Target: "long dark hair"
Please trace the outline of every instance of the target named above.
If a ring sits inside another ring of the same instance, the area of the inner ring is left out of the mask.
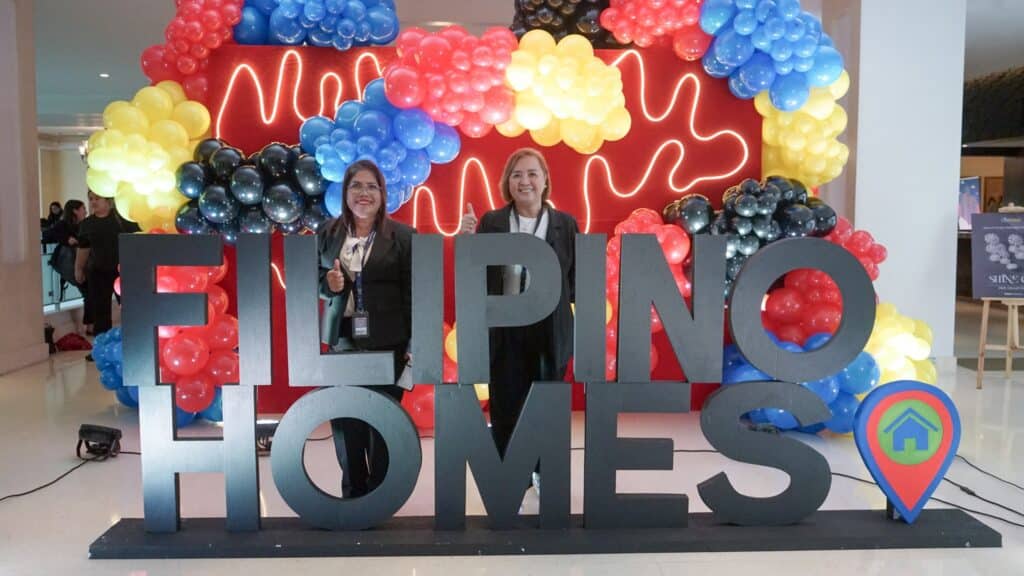
[[[375,218],[375,228],[378,234],[390,237],[392,232],[389,219],[386,212],[387,194],[385,179],[382,172],[374,162],[364,159],[352,163],[346,170],[342,183],[341,214],[332,227],[332,234],[337,234],[341,232],[350,230],[352,225],[352,216],[347,201],[350,183],[357,173],[361,171],[368,171],[373,175],[380,189],[381,203]]]
[[[76,218],[75,213],[77,209],[84,206],[84,203],[79,200],[73,199],[66,202],[63,208],[62,219],[69,230],[76,230],[80,223]]]

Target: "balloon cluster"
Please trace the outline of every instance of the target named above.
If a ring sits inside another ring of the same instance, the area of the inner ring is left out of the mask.
[[[518,44],[512,33],[505,28],[491,28],[480,38],[476,38],[460,26],[452,26],[432,35],[418,27],[402,31],[397,40],[398,60],[384,71],[386,96],[393,105],[403,109],[422,108],[433,120],[457,127],[468,137],[481,137],[490,132],[493,126],[508,121],[511,116],[514,101],[512,92],[505,84],[505,71]]]
[[[415,108],[400,110],[391,104],[385,95],[384,79],[377,79],[366,86],[363,101],[347,100],[337,110],[334,120],[320,116],[310,118],[303,123],[300,132],[300,142],[303,151],[313,153],[325,179],[332,183],[326,192],[326,208],[334,216],[340,215],[342,194],[341,185],[347,167],[356,160],[369,159],[379,167],[385,178],[387,191],[386,208],[388,213],[393,213],[411,198],[414,186],[422,184],[429,176],[432,163],[449,163],[457,156],[461,148],[461,140],[457,132],[448,125],[434,121],[423,110]]]
[[[837,221],[835,228],[825,239],[844,247],[855,256],[864,267],[872,281],[877,280],[879,273],[879,265],[886,260],[888,253],[886,247],[876,242],[871,234],[865,230],[855,230],[846,218],[840,217]]]
[[[597,151],[605,141],[616,141],[626,136],[631,126],[631,116],[626,108],[620,69],[605,63],[594,55],[593,46],[581,35],[569,35],[557,42],[547,31],[535,30],[523,36],[506,72],[507,79],[516,94],[513,118],[496,128],[503,136],[514,137],[528,130],[538,146],[553,146],[562,142],[581,154],[591,154]]]
[[[931,328],[923,320],[917,320],[901,315],[893,304],[884,302],[877,305],[875,324],[872,334],[865,349],[875,357],[881,369],[881,383],[887,383],[900,380],[915,380],[934,385],[937,379],[936,368],[930,359],[933,337]]]
[[[181,82],[190,99],[204,101],[208,90],[206,70],[211,52],[232,39],[232,29],[241,19],[243,0],[178,0],[175,16],[165,29],[165,43],[151,46],[142,53],[141,66],[145,75],[154,83],[170,80]]]
[[[687,61],[694,61],[703,57],[710,45],[712,38],[699,27],[702,0],[677,0],[670,2],[663,0],[611,0],[610,6],[601,13],[600,22],[603,27],[613,33],[617,41],[623,44],[633,43],[641,47],[651,46],[662,39],[670,40],[676,55]]]
[[[781,339],[803,345],[815,334],[834,334],[840,323],[843,309],[841,295],[837,285],[824,271],[810,269],[800,269],[791,272],[784,277],[783,286],[770,291],[763,311],[763,321],[765,328],[771,331]]]
[[[319,47],[333,47],[339,50],[347,50],[355,46],[385,45],[393,41],[398,34],[399,22],[395,9],[394,0],[246,0],[240,19],[234,29],[234,38],[239,44],[256,45],[300,45],[306,43]]]
[[[177,190],[190,201],[180,208],[174,221],[178,232],[189,234],[218,233],[230,244],[234,244],[239,233],[271,233],[275,228],[284,233],[298,233],[308,229],[314,233],[329,219],[323,198],[328,184],[321,174],[315,158],[295,148],[278,143],[269,144],[260,151],[246,158],[241,151],[217,139],[208,139],[198,144],[193,161],[181,164],[176,172]]]
[[[729,78],[729,87],[737,98],[750,99],[767,90],[774,107],[790,113],[799,109],[807,102],[812,87],[826,87],[834,83],[843,71],[844,62],[829,36],[822,31],[821,21],[810,13],[802,11],[799,0],[704,0],[700,18],[701,29],[716,37],[702,60],[705,71],[714,78]]]
[[[210,113],[201,103],[187,99],[181,85],[172,81],[163,81],[156,85],[140,89],[131,101],[116,101],[109,104],[103,112],[104,129],[92,134],[88,143],[86,183],[96,195],[115,199],[118,212],[124,218],[138,223],[143,230],[168,226],[181,203],[181,198],[175,191],[174,171],[177,166],[191,158],[197,142],[209,131]]]
[[[881,372],[874,358],[867,352],[861,352],[851,363],[838,373],[812,382],[804,382],[799,385],[815,393],[829,408],[832,414],[828,421],[803,428],[792,414],[780,408],[774,407],[759,408],[745,415],[754,424],[770,424],[781,430],[798,429],[805,432],[816,433],[824,429],[840,434],[852,432],[855,413],[860,401],[858,396],[866,393],[880,383]],[[754,381],[768,381],[774,379],[751,365],[733,344],[724,349],[722,385],[729,385]],[[827,334],[816,334],[809,338],[804,346],[780,339],[769,331],[769,335],[782,350],[794,353],[808,352],[823,346],[831,337]]]
[[[122,332],[120,326],[100,334],[95,338],[92,356],[100,375],[100,384],[106,389],[114,392],[117,399],[121,404],[129,408],[138,408],[139,402],[139,391],[138,386],[125,384],[123,380],[123,357]],[[176,425],[180,428],[189,425],[199,416],[210,421],[218,422],[223,419],[219,412],[215,413],[210,409],[198,413],[186,411],[176,405],[175,410]],[[218,389],[217,400],[218,407],[220,394]]]
[[[175,384],[175,405],[186,412],[199,413],[208,420],[219,420],[219,387],[227,383],[239,382],[239,358],[236,352],[239,335],[237,318],[227,313],[229,298],[225,290],[217,284],[227,275],[228,264],[226,260],[218,267],[157,267],[156,290],[162,293],[200,292],[207,295],[207,323],[202,326],[162,326],[158,327],[159,343],[160,382]]]
[[[667,223],[679,225],[691,235],[708,233],[727,236],[727,268],[726,289],[728,293],[747,259],[763,246],[780,239],[813,236],[822,237],[831,233],[837,222],[836,212],[820,199],[809,195],[805,186],[799,181],[773,176],[760,183],[750,178],[726,191],[723,210],[716,213],[706,198],[699,196],[689,196],[668,204],[662,212]]]
[[[602,27],[600,18],[603,11],[609,7],[609,0],[516,0],[514,19],[511,28],[514,34],[520,38],[531,31],[542,30],[559,39],[572,34],[583,36],[596,47],[618,47],[612,34]]]
[[[616,225],[613,236],[609,241],[606,248],[606,284],[608,312],[606,316],[606,376],[610,382],[615,379],[617,372],[617,332],[615,320],[618,316],[618,307],[620,288],[621,246],[623,234],[655,234],[681,295],[688,300],[692,293],[692,285],[684,271],[683,265],[690,253],[691,243],[690,238],[678,225],[666,224],[658,213],[650,209],[642,208],[633,211],[627,219]],[[652,334],[662,332],[664,327],[653,305],[651,311]],[[651,346],[651,368],[653,372],[659,362],[659,356],[656,348]]]
[[[758,94],[755,100],[755,107],[764,119],[762,127],[763,174],[777,174],[797,179],[812,187],[830,182],[840,175],[849,158],[850,152],[846,145],[838,141],[838,136],[847,128],[848,118],[845,109],[836,102],[848,92],[850,84],[849,74],[844,70],[839,79],[825,88],[812,88],[807,103],[796,112],[782,112],[773,106],[767,93]]]

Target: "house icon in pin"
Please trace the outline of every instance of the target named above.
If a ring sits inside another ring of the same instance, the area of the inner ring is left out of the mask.
[[[897,452],[912,451],[927,451],[929,447],[928,437],[929,431],[939,432],[938,428],[928,421],[912,408],[908,408],[882,432],[886,434],[892,434],[892,449]],[[912,449],[908,449],[907,442],[912,440],[914,445]]]

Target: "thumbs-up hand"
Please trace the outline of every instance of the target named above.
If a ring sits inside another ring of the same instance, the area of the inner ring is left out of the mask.
[[[343,272],[341,270],[340,260],[336,258],[334,261],[334,267],[326,273],[326,279],[330,290],[336,293],[342,292],[345,285],[345,280]]]
[[[471,203],[467,203],[464,213],[461,219],[460,233],[472,233],[475,231],[478,221],[475,212]]]

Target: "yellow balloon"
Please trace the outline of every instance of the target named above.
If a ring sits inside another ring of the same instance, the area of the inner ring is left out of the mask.
[[[506,78],[513,90],[521,92],[530,88],[534,81],[537,65],[537,58],[533,53],[521,50],[517,50],[511,54],[511,61],[506,71]]]
[[[566,36],[557,43],[557,52],[563,57],[579,61],[592,58],[594,57],[593,46],[590,41],[583,36],[578,34],[571,34]]]
[[[164,120],[168,120],[173,112],[175,104],[171,95],[167,92],[155,86],[150,86],[142,88],[138,91],[132,101],[133,105],[144,112],[151,123],[155,123]]]
[[[195,101],[187,101],[179,104],[174,108],[172,119],[182,125],[187,132],[190,138],[200,138],[210,129],[211,119],[208,109],[200,103]]]
[[[514,118],[510,118],[507,122],[495,126],[496,130],[502,135],[506,137],[513,138],[522,134],[525,130]]]
[[[548,124],[542,128],[530,131],[531,138],[540,146],[548,147],[556,145],[560,142],[562,137],[561,133],[560,124],[557,120],[552,118]]]
[[[539,56],[553,52],[556,47],[556,43],[552,35],[546,31],[539,29],[535,29],[523,35],[519,42],[519,50],[533,53],[534,55]]]
[[[570,147],[578,151],[582,148],[586,148],[596,135],[598,131],[597,127],[580,120],[568,119],[561,122],[560,131],[562,140]]]
[[[928,324],[921,320],[914,320],[914,335],[924,341],[930,346],[933,344],[933,334],[932,330]]]
[[[177,148],[185,149],[189,144],[189,134],[181,124],[172,120],[161,120],[151,126],[149,134],[149,140],[156,143],[166,150]]]
[[[167,93],[171,97],[174,107],[188,99],[183,88],[179,83],[170,80],[166,80],[157,84],[156,87]]]
[[[612,306],[611,301],[606,299],[606,325],[610,324],[612,320],[613,316],[613,310]]]
[[[516,95],[516,101],[513,118],[522,126],[528,130],[538,130],[547,126],[553,119],[550,111],[539,98],[529,92],[521,92]]]
[[[457,352],[457,343],[456,328],[454,327],[445,339],[444,347],[447,356],[454,362],[458,363]]]
[[[103,197],[113,197],[117,192],[118,186],[118,182],[107,172],[90,167],[86,172],[86,183],[88,188],[96,194]]]
[[[108,106],[103,115],[105,128],[115,129],[126,134],[140,134],[144,135],[148,133],[150,123],[148,118],[143,111],[126,103],[115,102]]]
[[[480,402],[489,400],[489,389],[488,384],[484,383],[479,383],[474,385],[475,392],[477,397]]]
[[[625,107],[613,109],[603,124],[602,123],[600,133],[604,140],[609,141],[616,141],[625,137],[629,132],[631,128],[631,115]]]
[[[851,79],[849,73],[844,69],[839,78],[832,84],[828,88],[834,100],[838,100],[846,95],[851,85]]]
[[[920,361],[915,361],[914,364],[917,376],[916,379],[927,384],[935,385],[937,382],[937,371],[935,366],[931,360],[922,360]]]

